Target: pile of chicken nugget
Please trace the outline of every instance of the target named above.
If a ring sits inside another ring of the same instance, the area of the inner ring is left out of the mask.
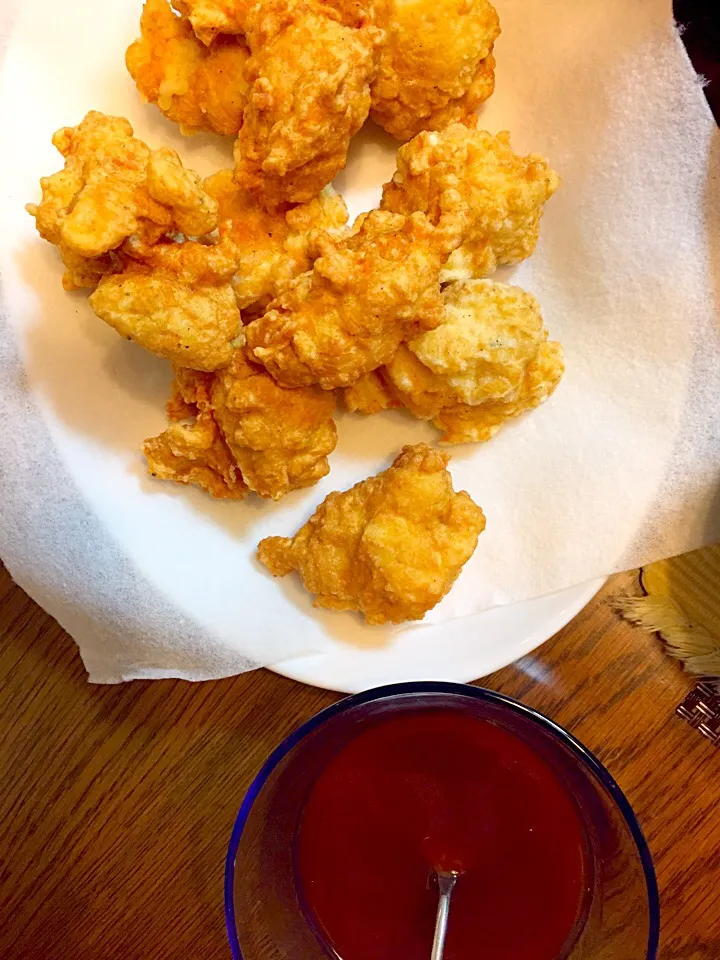
[[[152,148],[134,137],[128,120],[91,111],[77,126],[58,130],[52,141],[65,159],[64,169],[41,180],[42,200],[28,206],[42,238],[56,245],[64,263],[64,289],[88,288],[92,310],[118,333],[172,363],[174,375],[167,430],[142,446],[153,477],[198,485],[213,497],[241,500],[251,493],[274,500],[325,477],[336,441],[335,406],[370,415],[395,407],[435,425],[440,444],[487,442],[505,422],[538,406],[554,391],[564,371],[562,347],[549,339],[538,303],[529,292],[488,279],[498,266],[518,263],[534,251],[544,204],[560,181],[543,156],[514,154],[507,133],[488,134],[473,111],[493,93],[498,15],[486,0],[177,0],[145,0],[138,39],[126,51],[126,64],[141,96],[187,133],[202,131],[234,137],[234,169],[220,170],[202,181],[169,147]],[[447,593],[476,546],[486,518],[467,493],[453,491],[446,452],[421,444],[405,447],[390,468],[344,492],[330,494],[294,537],[269,537],[259,545],[259,558],[275,576],[297,571],[319,607],[362,612],[369,624],[419,619]],[[380,206],[349,224],[345,203],[329,184],[346,163],[349,141],[369,117],[400,141],[394,178],[384,186]]]

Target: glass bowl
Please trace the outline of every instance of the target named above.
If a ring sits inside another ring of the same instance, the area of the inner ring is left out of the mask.
[[[294,853],[295,839],[305,801],[316,778],[339,750],[368,726],[393,714],[431,708],[451,709],[498,724],[519,737],[551,765],[575,799],[586,834],[592,867],[582,924],[555,960],[656,960],[659,931],[659,903],[657,885],[650,852],[629,802],[604,766],[573,736],[539,712],[494,691],[437,680],[390,685],[351,696],[325,709],[294,731],[273,751],[250,786],[240,808],[230,840],[225,871],[225,915],[230,945],[234,960],[326,960],[337,955],[322,944],[303,910],[295,873]]]

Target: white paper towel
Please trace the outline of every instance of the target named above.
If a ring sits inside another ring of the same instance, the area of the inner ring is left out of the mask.
[[[552,400],[481,447],[455,447],[452,469],[457,485],[467,488],[488,514],[488,529],[453,591],[427,618],[433,623],[541,594],[720,539],[720,140],[702,92],[673,26],[670,0],[497,0],[503,33],[497,45],[497,89],[482,113],[488,130],[511,129],[515,150],[545,153],[563,177],[563,186],[548,205],[537,253],[511,273],[512,280],[538,295],[552,336],[565,344],[568,373]],[[136,33],[140,0],[70,0],[64,5],[32,0],[17,17],[0,78],[0,123],[5,147],[0,158],[0,272],[3,283],[0,350],[3,429],[0,433],[0,553],[16,580],[63,624],[78,642],[91,679],[104,683],[136,677],[214,678],[322,648],[330,636],[351,639],[368,630],[352,615],[316,611],[295,581],[273,582],[253,560],[261,536],[295,531],[330,489],[341,489],[385,466],[403,443],[436,437],[432,428],[397,412],[373,419],[341,416],[339,443],[328,479],[279,503],[214,504],[202,493],[148,480],[137,448],[144,437],[163,429],[168,367],[120,338],[94,318],[83,295],[62,293],[56,252],[38,239],[22,205],[38,196],[37,179],[61,165],[49,139],[56,127],[77,122],[89,107],[126,115],[150,144],[170,143],[202,174],[230,162],[230,150],[208,136],[186,140],[152,108],[141,105],[122,65],[123,50]],[[372,206],[395,164],[391,141],[370,126],[353,145],[350,165],[337,181],[354,213]]]

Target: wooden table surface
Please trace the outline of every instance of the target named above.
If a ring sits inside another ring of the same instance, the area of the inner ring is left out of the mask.
[[[20,590],[0,568],[0,960],[212,960],[230,957],[224,933],[222,893],[225,849],[241,797],[266,755],[289,731],[337,697],[260,671],[229,680],[193,685],[179,681],[136,682],[113,687],[90,687],[70,638]],[[485,679],[483,684],[521,699],[569,728],[609,767],[637,811],[655,859],[662,902],[661,960],[720,960],[720,753],[672,713],[691,685],[654,639],[617,620],[609,601],[616,594],[636,587],[633,575],[615,578],[576,620],[533,655]],[[720,119],[718,64],[708,10],[699,0],[676,0],[676,16],[689,26],[685,35],[698,68],[712,79],[710,101]]]
[[[173,960],[229,958],[223,922],[223,874],[226,845],[242,795],[267,754],[289,731],[337,697],[261,671],[227,680],[194,685],[180,681],[138,682],[109,687],[89,686],[71,639],[0,570],[0,959],[5,960]],[[486,679],[484,684],[530,703],[570,729],[608,766],[635,807],[655,858],[663,908],[661,960],[718,960],[720,956],[720,752],[672,713],[691,685],[655,638],[631,628],[612,613],[611,597],[635,588],[634,575],[615,578],[572,624],[532,655]]]

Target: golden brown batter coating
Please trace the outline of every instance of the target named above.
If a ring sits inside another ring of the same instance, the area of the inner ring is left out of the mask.
[[[485,280],[450,283],[442,291],[443,320],[435,329],[423,333],[408,342],[408,349],[430,370],[443,378],[455,398],[472,405],[503,397],[519,387],[528,363],[536,356],[540,343],[548,337],[536,297],[517,287]]]
[[[291,389],[279,386],[263,368],[249,361],[243,349],[234,350],[231,362],[213,375],[176,366],[172,392],[167,410],[170,421],[194,419],[192,435],[201,443],[207,438],[213,458],[209,465],[219,472],[218,465],[232,464],[244,487],[263,497],[278,500],[290,491],[314,484],[329,472],[328,457],[336,445],[337,436],[333,416],[335,401],[333,394],[315,387]],[[168,431],[146,444],[151,473],[165,479],[199,483],[214,496],[227,496],[222,487],[211,488],[202,472],[190,475],[183,462],[173,459],[164,473],[156,468],[157,447],[164,452],[170,443],[177,443],[178,432],[171,426]],[[203,468],[209,467],[206,456],[201,463]]]
[[[162,434],[144,441],[143,450],[148,462],[148,471],[152,476],[181,483],[198,485],[215,498],[241,500],[249,493],[240,471],[211,413],[200,411],[194,421],[172,423]]]
[[[123,336],[138,343],[151,352],[179,364],[203,371],[212,371],[229,362],[241,330],[240,313],[230,281],[236,269],[237,254],[231,240],[227,238],[214,246],[193,242],[159,244],[148,247],[139,244],[132,252],[138,259],[129,260],[124,272],[104,278],[90,298],[90,304],[97,315]]]
[[[397,172],[383,190],[382,209],[405,214],[420,210],[433,221],[452,210],[465,219],[465,240],[451,255],[441,275],[441,281],[489,276],[499,265],[515,264],[529,256],[536,246],[544,203],[559,186],[559,178],[543,157],[536,155],[522,157],[513,153],[507,132],[495,136],[481,129],[479,117],[472,117],[461,123],[454,123],[439,132],[423,132],[399,149]]]
[[[247,17],[247,41],[252,53],[246,72],[252,85],[235,151],[237,182],[257,195],[269,210],[285,202],[308,202],[345,166],[350,138],[360,129],[368,114],[370,103],[369,83],[375,69],[375,49],[383,33],[372,24],[372,7],[368,7],[358,26],[349,26],[334,8],[307,0],[267,0],[252,7]]]
[[[176,153],[167,147],[154,151],[134,136],[132,127],[126,119],[91,111],[78,126],[62,128],[53,136],[53,143],[65,159],[64,169],[41,180],[42,198],[40,204],[28,204],[28,210],[35,218],[38,231],[42,237],[58,247],[67,269],[63,282],[66,289],[91,286],[103,275],[120,271],[127,259],[122,246],[129,238],[146,245],[179,233],[200,237],[211,232],[217,227],[217,203],[205,193],[199,177],[184,167]]]
[[[231,235],[239,254],[238,267],[232,281],[239,307],[243,310],[248,307],[261,308],[274,299],[289,281],[310,268],[312,261],[310,254],[311,240],[316,231],[338,231],[347,221],[347,209],[341,197],[330,187],[326,187],[319,196],[308,203],[268,213],[254,196],[235,182],[232,170],[222,170],[204,180],[205,191],[218,202],[222,233]]]
[[[363,413],[375,413],[391,407],[403,406],[420,419],[430,420],[442,432],[441,443],[486,442],[507,421],[539,405],[551,395],[565,371],[561,344],[549,341],[536,298],[518,288],[485,280],[451,283],[442,291],[443,319],[433,330],[423,333],[401,345],[388,365],[364,378],[343,394],[348,409]]]
[[[391,395],[383,373],[385,368],[379,369],[366,374],[350,386],[341,391],[346,408],[351,412],[356,412],[368,415],[378,413],[389,408],[403,406],[400,402],[395,400]],[[402,345],[398,350],[403,350]]]
[[[263,364],[279,382],[289,385],[319,384],[325,389],[347,386],[391,359],[400,343],[409,336],[440,321],[441,309],[437,277],[441,266],[457,239],[452,240],[442,231],[435,229],[421,213],[407,218],[375,210],[364,217],[358,231],[338,242],[328,243],[310,271],[295,278],[264,315],[247,326],[247,343],[256,360]]]
[[[213,413],[249,488],[261,496],[277,500],[292,490],[312,485],[329,472],[328,456],[336,446],[337,436],[333,415],[335,404],[334,395],[316,387],[286,388],[276,383],[263,368],[248,361],[243,350],[237,350],[229,366],[216,372],[210,394]]]
[[[167,118],[177,123],[184,133],[208,131],[234,137],[240,129],[249,87],[244,72],[250,53],[242,37],[220,36],[208,47],[197,37],[188,21],[175,14],[167,0],[145,0],[140,22],[141,36],[126,51],[126,66],[144,100],[156,105]]]
[[[546,341],[540,345],[536,358],[527,367],[523,381],[516,391],[504,398],[474,406],[463,404],[450,405],[441,409],[433,421],[434,425],[442,431],[441,441],[448,444],[487,441],[509,420],[525,413],[545,402],[556,388],[564,372],[564,358],[561,344],[555,341]]]
[[[489,0],[389,0],[381,9],[380,24],[386,30],[386,39],[380,53],[378,70],[371,87],[373,119],[400,140],[407,141],[424,129],[441,129],[449,123],[469,115],[492,94],[494,87],[494,70],[493,45],[500,32],[497,14]]]
[[[389,469],[341,493],[331,493],[293,538],[268,537],[259,544],[258,557],[274,576],[283,576],[296,569],[308,591],[316,595],[314,605],[331,609],[361,611],[370,624],[421,619],[447,593],[474,550],[486,522],[483,513],[466,492],[454,492],[447,466],[448,456],[423,444],[405,447]]]
[[[244,24],[248,9],[252,6],[252,0],[173,0],[173,7],[187,18],[194,33],[204,44],[209,45],[220,35],[237,35],[245,32]]]

